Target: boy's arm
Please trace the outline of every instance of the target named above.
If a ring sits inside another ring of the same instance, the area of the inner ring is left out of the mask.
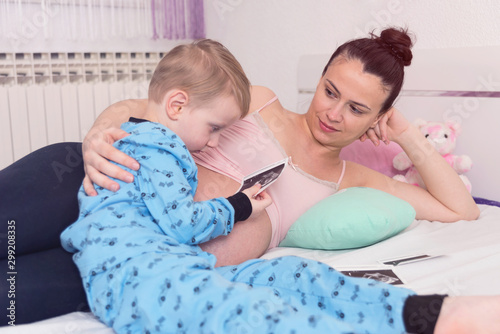
[[[155,221],[164,233],[180,243],[191,244],[197,244],[205,242],[222,235],[227,235],[233,228],[235,222],[245,220],[255,214],[260,214],[273,201],[264,191],[255,198],[252,196],[260,190],[259,184],[227,198],[221,197],[198,202],[194,201],[194,195],[197,182],[197,168],[189,153],[183,149],[179,150],[180,143],[170,142],[167,135],[151,136],[144,134],[134,135],[119,141],[118,146],[126,153],[134,155],[141,165],[136,177],[137,190]]]
[[[194,202],[194,195],[197,185],[197,168],[190,154],[177,136],[157,123],[146,122],[139,124],[127,124],[124,129],[132,134],[116,142],[117,148],[127,155],[131,155],[140,163],[141,167],[137,172],[131,171],[135,176],[135,191],[128,195],[132,197],[140,196],[140,200],[145,204],[154,221],[164,233],[180,243],[189,244],[197,244],[228,233],[234,228],[235,211],[228,199],[222,197],[200,202]],[[234,202],[239,204],[244,203],[241,198],[236,197]],[[247,198],[247,207],[252,206]]]
[[[161,154],[160,160],[157,153],[151,154],[151,150],[143,150],[139,148],[135,149],[141,165],[136,177],[136,181],[140,195],[156,223],[161,229],[163,233],[184,244],[197,244],[208,241],[220,235],[226,235],[233,229],[235,212],[229,201],[223,197],[200,202],[194,202],[194,191],[187,180],[182,165],[178,166],[176,157],[169,154]]]
[[[97,194],[94,187],[93,182],[98,185],[104,188],[115,191],[119,188],[119,184],[107,177],[110,176],[119,179],[125,182],[133,182],[133,175],[114,164],[110,163],[107,159],[116,162],[133,170],[137,170],[139,166],[138,162],[117,149],[111,145],[116,141],[128,135],[129,134],[119,128],[121,124],[127,121],[131,117],[141,118],[145,111],[147,104],[147,100],[126,100],[115,103],[103,111],[96,120],[84,139],[82,151],[85,171],[85,176],[83,184],[86,193],[93,196]]]

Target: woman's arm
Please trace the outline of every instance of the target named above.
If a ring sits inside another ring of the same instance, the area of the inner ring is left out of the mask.
[[[85,190],[88,195],[97,195],[93,183],[110,190],[116,191],[119,187],[118,183],[110,179],[109,176],[119,179],[125,182],[133,182],[133,176],[116,165],[109,162],[107,159],[114,161],[133,170],[139,169],[139,164],[132,158],[112,146],[114,142],[128,135],[126,132],[119,129],[120,125],[125,122],[131,117],[141,118],[146,109],[147,100],[125,100],[114,104],[104,110],[96,120],[93,126],[83,140],[83,153],[85,173],[83,184]]]
[[[380,189],[408,201],[416,210],[418,219],[435,220],[443,222],[453,222],[459,220],[475,220],[479,215],[479,209],[459,176],[438,152],[432,146],[417,128],[408,122],[399,111],[393,108],[386,115],[382,117],[376,130],[377,137],[385,141],[391,140],[399,144],[410,158],[425,183],[427,190],[391,179],[374,172],[368,172],[365,178],[367,186]]]

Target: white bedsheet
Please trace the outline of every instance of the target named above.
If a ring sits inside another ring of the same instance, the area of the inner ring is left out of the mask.
[[[326,251],[290,248],[275,248],[262,257],[268,259],[288,255],[295,255],[324,262],[336,268],[359,266],[379,266],[378,260],[404,255],[426,252],[444,255],[433,259],[394,267],[394,271],[406,282],[406,286],[421,294],[430,294],[435,293],[453,295],[500,295],[500,207],[480,205],[481,215],[477,221],[470,222],[462,221],[450,224],[422,221],[417,221],[397,236],[366,248],[346,251]],[[88,333],[97,334],[110,334],[114,332],[99,322],[89,313],[76,312],[67,315],[27,325],[0,328],[2,334]]]
[[[374,245],[359,249],[347,251],[328,251],[282,248],[275,248],[263,256],[268,259],[286,255],[295,255],[324,262],[335,268],[358,266],[380,266],[377,260],[419,253],[445,254],[444,256],[419,262],[397,266],[392,269],[408,284],[404,285],[420,294],[438,293],[452,295],[485,295],[500,294],[500,207],[480,205],[481,215],[479,219],[471,222],[461,221],[454,223],[443,223],[424,221],[416,221],[404,231],[394,237]]]

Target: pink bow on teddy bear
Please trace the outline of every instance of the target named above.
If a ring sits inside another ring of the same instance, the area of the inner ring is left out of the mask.
[[[466,155],[456,155],[452,154],[456,146],[456,140],[461,130],[460,124],[455,122],[449,121],[443,123],[439,122],[429,122],[422,119],[417,119],[414,123],[431,144],[444,158],[459,175],[469,192],[471,191],[471,184],[468,178],[462,174],[468,171],[472,168],[472,161],[470,157]],[[417,170],[413,165],[406,153],[402,152],[394,156],[393,163],[394,168],[401,171],[406,171],[405,175],[395,175],[393,178],[399,181],[417,185],[425,189],[425,185]]]

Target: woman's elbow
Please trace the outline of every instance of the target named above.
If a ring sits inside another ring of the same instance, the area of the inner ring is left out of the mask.
[[[460,221],[473,221],[478,219],[480,215],[480,210],[476,203],[468,209],[461,212],[457,212],[454,216],[454,217],[447,221],[446,222],[452,223]]]
[[[470,211],[466,213],[466,217],[463,218],[463,220],[471,221],[473,220],[477,220],[479,217],[481,212],[477,204],[476,203]]]

